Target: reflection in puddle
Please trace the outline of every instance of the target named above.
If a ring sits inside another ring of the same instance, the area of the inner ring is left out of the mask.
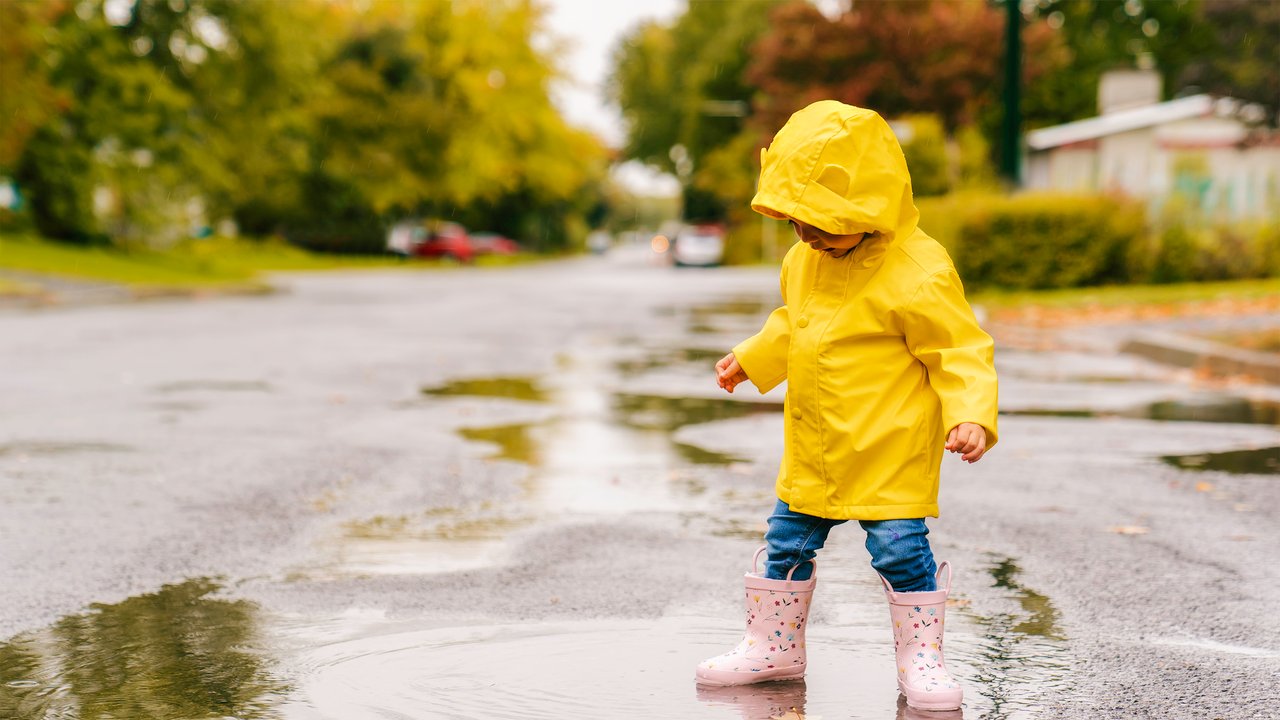
[[[1178,468],[1195,471],[1216,471],[1237,474],[1250,474],[1269,475],[1280,474],[1280,447],[1252,449],[1178,456],[1162,456],[1163,461]]]
[[[673,442],[673,447],[684,460],[694,465],[706,465],[723,466],[743,461],[741,458],[723,453],[707,450],[697,446],[683,443]]]
[[[696,317],[711,318],[727,315],[744,315],[749,316],[766,314],[774,309],[777,305],[768,303],[761,298],[749,297],[745,298],[731,299],[695,305],[689,309],[691,315]]]
[[[763,321],[765,316],[777,306],[759,298],[741,298],[695,305],[688,307],[687,324],[686,330],[693,334],[714,334],[724,331],[742,331]]]
[[[617,361],[614,367],[624,376],[632,376],[655,370],[683,365],[694,365],[705,366],[709,372],[713,372],[714,364],[727,354],[725,350],[719,350],[700,348],[684,348],[675,350],[655,351],[640,359]]]
[[[674,512],[688,509],[691,501],[707,494],[695,468],[732,465],[737,458],[675,441],[672,436],[682,426],[762,412],[780,412],[778,404],[737,402],[731,400],[614,395],[606,358],[566,356],[564,374],[542,384],[530,378],[500,378],[463,380],[422,391],[432,396],[480,396],[554,403],[557,413],[544,421],[457,429],[465,439],[494,445],[496,449],[489,459],[519,463],[529,469],[522,496],[500,508],[455,509],[447,521],[428,512],[347,524],[325,551],[328,560],[323,566],[296,570],[290,578],[321,578],[334,576],[433,573],[475,569],[495,562],[505,554],[507,536],[513,531],[533,526],[539,518],[565,519],[574,515],[613,516],[642,512]]]
[[[533,378],[525,377],[497,377],[495,378],[479,378],[456,380],[437,387],[421,389],[422,394],[431,396],[454,397],[460,396],[500,398],[536,402],[546,402],[547,392],[535,382]]]
[[[368,635],[338,643],[313,643],[295,663],[314,670],[299,681],[299,720],[319,717],[346,720],[441,717],[526,720],[575,718],[644,719],[660,718],[740,720],[844,718],[883,720],[895,717],[898,699],[889,633],[882,627],[812,627],[807,680],[732,688],[703,688],[694,684],[694,667],[702,659],[722,651],[740,637],[741,627],[686,617],[665,617],[658,620],[603,620],[522,625],[442,628]],[[285,706],[283,718],[294,717]]]
[[[42,456],[57,456],[85,452],[129,452],[135,449],[130,446],[111,443],[89,442],[57,442],[28,441],[0,444],[0,456],[12,455],[17,457]]]
[[[1048,409],[1002,410],[1001,415],[1011,415],[1083,418],[1118,417],[1166,421],[1280,425],[1280,403],[1269,401],[1217,395],[1197,399],[1159,402],[1127,410],[1099,411],[1084,409]]]
[[[1176,401],[1155,403],[1147,407],[1141,417],[1157,420],[1276,425],[1280,425],[1280,403],[1233,397],[1213,397],[1198,401]]]
[[[615,397],[614,408],[623,423],[634,428],[672,432],[686,425],[733,419],[755,414],[781,412],[782,406],[777,403],[743,401],[715,398],[687,397],[672,397],[645,395],[620,394]]]
[[[728,687],[695,686],[697,700],[711,706],[723,706],[737,709],[743,718],[758,718],[772,720],[804,720],[807,689],[806,681],[802,678],[797,680],[761,683],[756,685]]]
[[[530,430],[532,426],[528,424],[505,425],[474,428],[462,428],[457,431],[461,436],[469,440],[491,443],[498,446],[498,452],[490,458],[507,460],[532,465],[539,461],[538,446],[531,436]]]
[[[1064,687],[1069,671],[1063,634],[1057,624],[1059,613],[1047,597],[1024,586],[1017,579],[1021,571],[1011,558],[994,562],[990,570],[995,587],[1009,590],[1022,611],[988,616],[969,613],[989,631],[974,648],[966,648],[958,657],[965,658],[976,671],[975,690],[990,701],[991,709],[978,717],[988,720],[1002,720],[1019,717],[1040,707],[1044,698],[1055,694]],[[972,652],[976,657],[966,658]]]
[[[422,513],[420,517],[406,516],[377,516],[369,520],[353,521],[345,524],[344,528],[348,537],[372,540],[410,538],[434,540],[483,540],[500,538],[509,530],[525,523],[530,519],[489,516],[481,518],[453,518],[431,523],[430,518],[440,513]]]
[[[249,649],[256,641],[255,607],[246,602],[209,598],[218,586],[206,580],[193,580],[111,605],[95,605],[92,612],[65,618],[47,629],[22,634],[0,646],[0,718],[195,718],[214,717],[262,718],[275,716],[270,710],[287,688],[267,674],[265,660]]]
[[[1064,640],[1057,626],[1058,612],[1047,597],[1029,589],[1017,582],[1016,577],[1021,571],[1011,559],[1006,559],[992,567],[990,571],[995,581],[994,586],[1013,591],[1024,612],[1028,613],[1028,618],[1011,627],[1014,632],[1039,636],[1057,640]]]

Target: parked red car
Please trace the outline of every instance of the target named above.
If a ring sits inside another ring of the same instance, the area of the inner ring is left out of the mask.
[[[513,240],[499,234],[490,232],[482,232],[469,235],[474,251],[479,255],[491,254],[502,255],[511,255],[520,252],[520,246]]]
[[[411,251],[414,256],[433,258],[441,257],[454,259],[464,263],[472,262],[477,254],[476,250],[464,227],[459,224],[450,222],[440,222],[428,225],[425,229],[425,236],[419,241],[413,244]]]

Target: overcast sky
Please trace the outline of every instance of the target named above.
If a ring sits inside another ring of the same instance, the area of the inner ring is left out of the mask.
[[[684,0],[543,0],[550,9],[547,19],[550,32],[570,44],[568,55],[561,57],[561,67],[573,75],[574,83],[556,87],[555,98],[565,116],[574,124],[592,130],[612,146],[619,146],[624,138],[621,119],[616,109],[606,106],[603,93],[604,80],[609,70],[611,53],[621,36],[644,20],[651,19],[669,20],[684,8]]]
[[[548,31],[568,45],[567,54],[560,57],[560,66],[573,77],[571,81],[553,87],[553,99],[570,123],[592,131],[613,147],[619,147],[624,139],[624,129],[617,108],[608,106],[604,97],[604,82],[610,68],[611,53],[621,36],[644,20],[653,19],[670,20],[684,9],[684,0],[543,0],[550,10],[547,17]],[[675,178],[650,172],[634,163],[628,163],[614,175],[633,191],[649,194],[669,195],[679,190]]]

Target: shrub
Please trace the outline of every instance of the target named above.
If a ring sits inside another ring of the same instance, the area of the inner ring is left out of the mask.
[[[1198,257],[1196,234],[1186,225],[1172,225],[1155,236],[1154,248],[1151,243],[1143,244],[1150,262],[1149,272],[1134,272],[1135,279],[1148,281],[1159,284],[1183,282],[1192,280]]]
[[[991,147],[980,129],[972,125],[964,125],[955,134],[958,163],[958,184],[961,188],[978,189],[994,189],[1000,184],[991,159]]]
[[[971,286],[995,286],[1013,289],[1065,288],[1125,282],[1131,278],[1130,250],[1145,237],[1144,209],[1136,203],[1098,196],[1025,195],[1009,198],[991,198],[983,202],[972,201],[958,227],[953,255],[962,277]]]
[[[899,122],[909,128],[908,139],[902,143],[902,148],[912,181],[913,193],[918,196],[942,195],[948,191],[951,185],[945,133],[940,119],[936,115],[920,114],[903,117]]]

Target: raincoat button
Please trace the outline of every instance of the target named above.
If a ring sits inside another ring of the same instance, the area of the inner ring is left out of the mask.
[[[808,318],[802,315],[797,322],[798,327],[803,328],[807,327],[809,323]]]
[[[801,419],[802,415],[801,411],[798,407],[794,407],[790,409],[791,418],[796,419]]]

